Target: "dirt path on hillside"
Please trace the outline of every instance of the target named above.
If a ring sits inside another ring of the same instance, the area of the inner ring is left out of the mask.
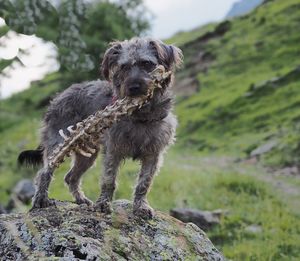
[[[272,174],[266,174],[266,175],[262,177],[257,177],[260,179],[267,182],[282,192],[282,193],[287,194],[291,196],[299,196],[300,198],[300,190],[298,186],[293,185],[281,180],[278,180],[278,178],[272,176]]]
[[[300,209],[300,186],[289,183],[296,180],[299,185],[300,176],[290,177],[291,181],[287,181],[283,180],[287,176],[281,175],[276,175],[266,168],[262,166],[258,163],[247,163],[243,162],[237,163],[233,158],[225,157],[203,157],[201,158],[197,158],[197,165],[191,164],[183,164],[182,167],[186,169],[201,169],[205,171],[207,169],[216,168],[217,171],[233,171],[239,173],[243,175],[250,175],[254,177],[259,180],[269,184],[281,195],[284,200],[289,200],[296,209]],[[195,162],[194,156],[190,159]]]

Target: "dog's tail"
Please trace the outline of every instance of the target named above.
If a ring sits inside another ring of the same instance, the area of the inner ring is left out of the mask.
[[[43,153],[44,149],[41,145],[35,150],[27,150],[20,153],[17,160],[19,165],[33,166],[37,166],[43,163]]]

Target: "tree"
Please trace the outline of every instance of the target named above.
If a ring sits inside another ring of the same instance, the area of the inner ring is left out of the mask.
[[[79,81],[98,77],[100,60],[109,42],[115,39],[121,40],[142,34],[149,29],[149,24],[146,10],[142,0],[117,0],[113,1],[103,0],[86,1],[80,0],[64,0],[60,1],[34,0],[20,0],[8,1],[0,1],[0,17],[4,18],[8,28],[19,33],[30,35],[35,34],[47,41],[52,41],[57,46],[59,54],[60,71],[64,73],[64,81],[69,82]],[[2,29],[3,33],[8,30]]]

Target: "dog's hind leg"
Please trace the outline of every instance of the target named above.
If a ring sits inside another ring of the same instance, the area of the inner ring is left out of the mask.
[[[48,190],[52,177],[54,170],[47,166],[49,165],[45,163],[43,168],[38,171],[36,178],[36,191],[34,196],[33,199],[32,209],[38,208],[42,208],[54,205],[54,202],[49,199],[48,196]]]
[[[73,165],[69,172],[66,174],[65,179],[66,184],[69,186],[69,189],[74,198],[76,203],[79,204],[83,204],[92,205],[92,201],[91,201],[86,197],[81,189],[80,184],[81,186],[81,178],[82,176],[86,171],[88,169],[92,166],[97,156],[97,152],[90,157],[90,158],[77,154],[74,155]]]

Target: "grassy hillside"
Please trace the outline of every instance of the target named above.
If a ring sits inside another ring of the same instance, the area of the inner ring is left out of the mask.
[[[178,43],[185,53],[185,66],[178,74],[177,84],[190,77],[198,82],[200,91],[189,95],[180,94],[177,100],[176,110],[179,120],[177,144],[167,154],[164,166],[154,182],[149,198],[153,207],[167,212],[174,207],[188,207],[208,210],[219,209],[227,210],[227,215],[222,218],[221,225],[208,232],[209,237],[230,260],[300,260],[300,211],[299,198],[300,179],[295,177],[270,175],[259,162],[255,165],[244,162],[237,163],[235,159],[248,157],[250,152],[260,145],[273,141],[277,144],[274,149],[262,157],[262,163],[274,166],[299,165],[300,154],[300,92],[299,79],[300,35],[298,31],[300,24],[300,6],[298,0],[273,0],[265,4],[254,12],[244,17],[177,35],[168,41]],[[38,146],[40,121],[50,98],[66,87],[60,83],[63,76],[56,73],[48,76],[43,80],[32,84],[31,88],[0,103],[0,204],[6,204],[9,198],[11,189],[19,179],[26,177],[33,178],[36,169],[17,168],[16,159],[20,151]],[[131,198],[139,164],[130,161],[121,168],[116,198]],[[69,167],[69,160],[56,171],[54,182],[50,188],[50,196],[62,200],[71,200],[71,196],[63,183],[63,177]],[[95,167],[89,170],[83,181],[83,188],[89,198],[95,200],[99,194],[100,158]],[[257,227],[258,231],[253,231],[250,227]]]
[[[181,46],[185,44],[194,40],[203,35],[211,30],[213,30],[216,25],[217,24],[211,23],[210,24],[206,24],[208,25],[198,27],[190,31],[182,31],[177,33],[170,38],[165,40],[166,43],[170,44],[174,44],[178,46]]]
[[[192,146],[199,151],[212,152],[231,153],[239,157],[246,157],[255,148],[272,140],[278,143],[275,149],[263,157],[264,162],[273,165],[297,165],[300,161],[300,142],[299,138],[300,118],[300,44],[300,35],[298,29],[300,25],[300,6],[297,0],[278,1],[273,0],[266,3],[249,15],[218,25],[216,29],[202,35],[196,39],[181,45],[185,55],[185,67],[180,74],[180,78],[193,77],[199,81],[200,91],[187,98],[182,96],[176,110],[180,120],[179,137],[184,146]]]

